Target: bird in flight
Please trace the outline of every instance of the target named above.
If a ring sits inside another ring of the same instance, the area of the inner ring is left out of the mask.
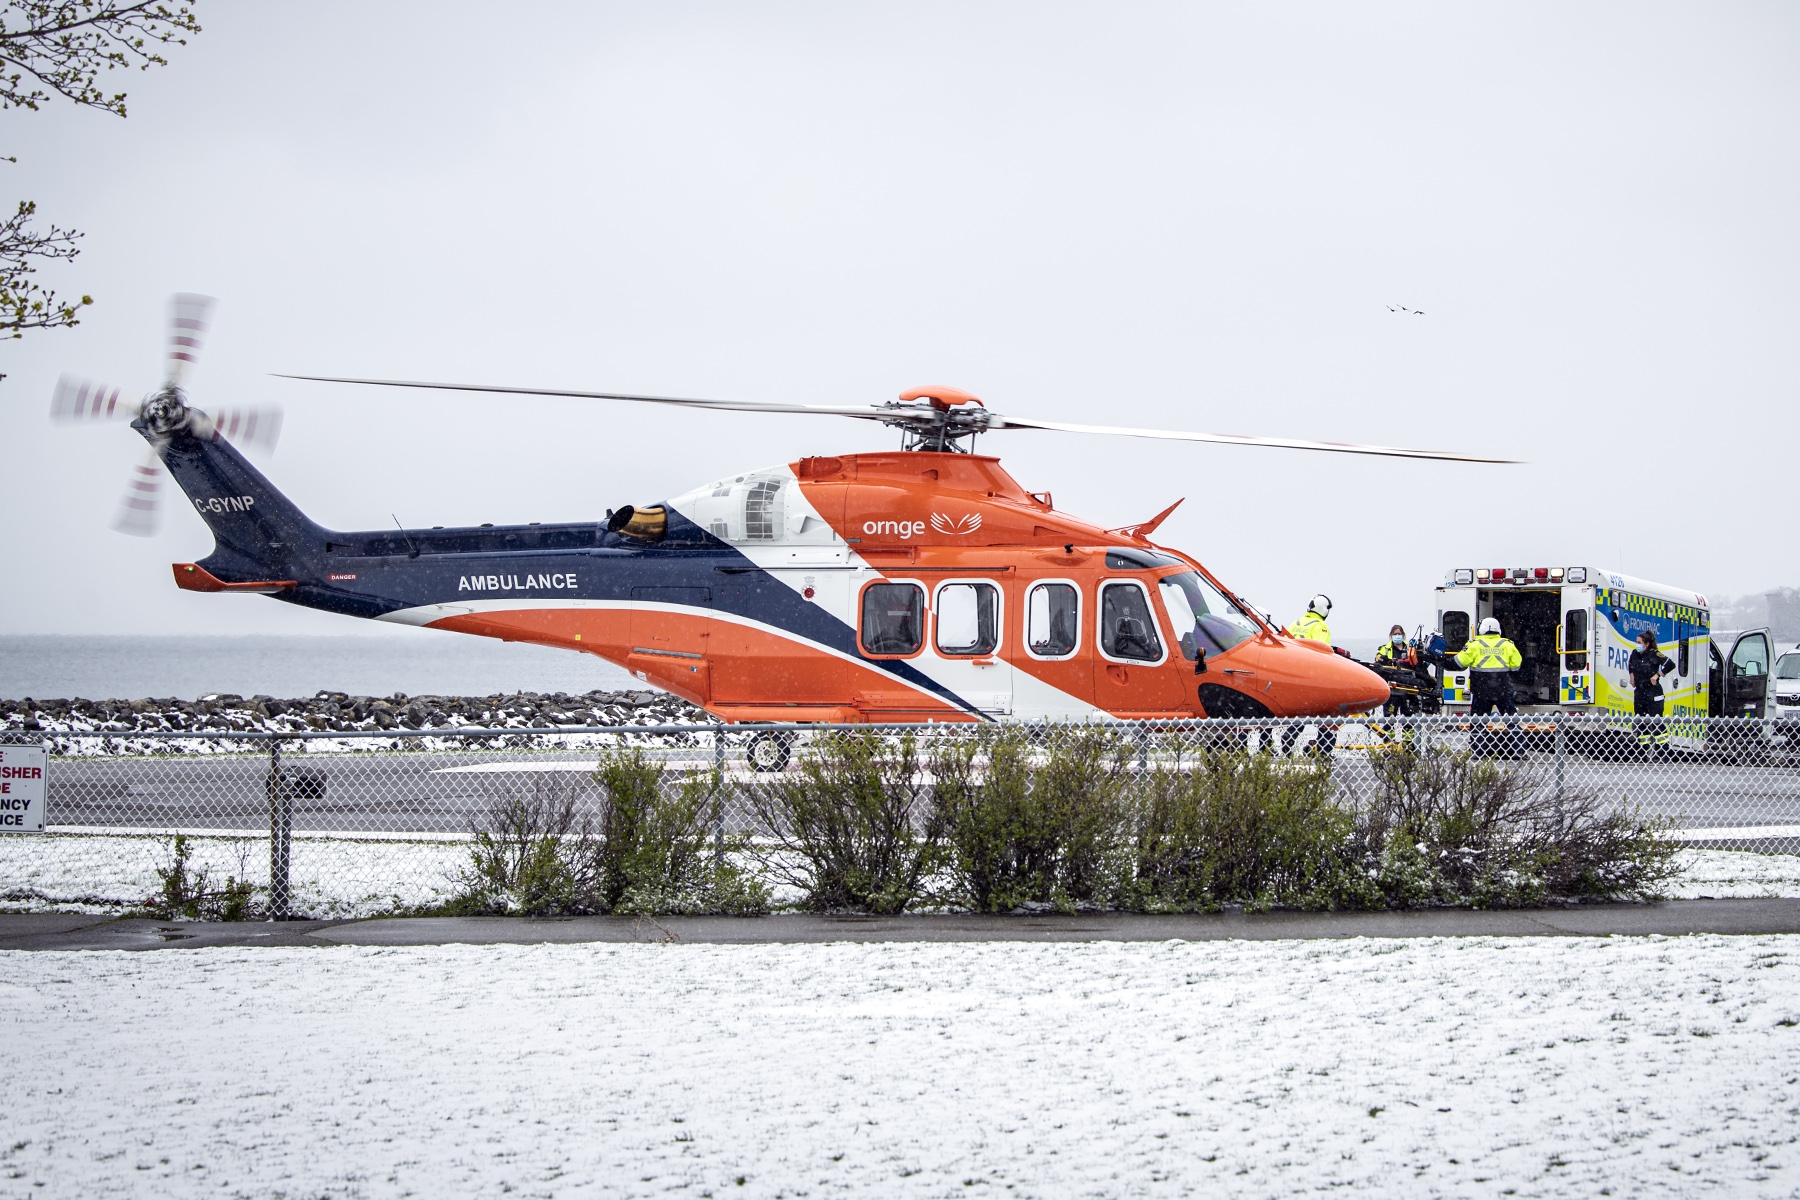
[[[1387,305],[1390,312],[1398,312],[1409,313],[1412,315],[1426,315],[1420,310],[1411,310],[1404,306]]]

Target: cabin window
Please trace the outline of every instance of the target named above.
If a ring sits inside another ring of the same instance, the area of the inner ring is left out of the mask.
[[[1441,613],[1441,632],[1446,644],[1446,650],[1453,653],[1462,650],[1467,644],[1470,633],[1470,616],[1467,612],[1451,610]]]
[[[992,655],[998,644],[999,593],[996,587],[987,583],[950,583],[938,588],[934,626],[935,645],[940,652],[949,655]]]
[[[924,592],[918,585],[907,583],[875,583],[863,592],[862,604],[861,641],[863,650],[868,654],[905,656],[917,653],[923,644]]]
[[[1255,635],[1257,627],[1254,622],[1197,572],[1190,571],[1158,580],[1160,594],[1172,627],[1177,633],[1183,655],[1189,661],[1195,661],[1202,650],[1209,654],[1220,653]]]
[[[1563,630],[1563,653],[1567,656],[1566,669],[1575,672],[1583,671],[1587,669],[1586,653],[1588,649],[1589,625],[1589,612],[1584,608],[1571,610],[1565,614]],[[1687,660],[1684,642],[1682,668],[1685,674]]]
[[[746,491],[744,512],[745,516],[745,540],[776,540],[781,529],[782,519],[780,494],[782,489],[782,482],[774,480],[762,480],[751,485]]]
[[[1164,656],[1145,590],[1132,580],[1104,583],[1101,593],[1100,641],[1104,653],[1113,658],[1140,661],[1158,661]]]
[[[1769,658],[1768,644],[1763,634],[1757,633],[1742,637],[1733,652],[1731,663],[1731,676],[1736,677],[1760,677],[1767,674]]]
[[[1045,658],[1067,657],[1076,651],[1079,639],[1079,591],[1075,586],[1065,583],[1039,583],[1030,589],[1027,604],[1026,639],[1028,648],[1033,655]]]

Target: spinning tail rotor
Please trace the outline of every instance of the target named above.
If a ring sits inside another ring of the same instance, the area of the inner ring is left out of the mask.
[[[139,427],[150,444],[144,459],[132,469],[111,525],[114,530],[134,536],[151,536],[157,529],[164,470],[159,451],[173,433],[184,429],[201,438],[223,438],[239,446],[273,450],[281,432],[282,410],[270,407],[220,409],[211,414],[189,406],[182,385],[197,361],[209,323],[213,299],[202,295],[178,294],[171,298],[166,356],[166,379],[160,389],[138,401],[128,400],[120,389],[63,375],[53,393],[50,415],[53,422],[72,425],[125,420]]]

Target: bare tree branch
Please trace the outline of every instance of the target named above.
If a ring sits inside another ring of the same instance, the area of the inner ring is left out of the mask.
[[[35,110],[54,93],[81,105],[126,117],[125,92],[109,94],[98,85],[103,74],[113,70],[168,65],[157,48],[171,44],[186,45],[186,36],[201,32],[190,0],[141,0],[136,4],[107,0],[0,0],[0,110]],[[17,212],[0,224],[0,329],[19,339],[25,330],[73,327],[80,307],[93,303],[85,294],[78,303],[64,302],[34,279],[40,260],[73,260],[81,233],[52,225],[45,231],[31,228],[36,202],[20,201]]]
[[[54,292],[42,287],[32,278],[37,269],[32,260],[70,260],[80,252],[74,242],[83,235],[52,225],[46,232],[29,228],[37,207],[34,202],[20,202],[17,212],[0,224],[0,330],[9,331],[12,338],[22,337],[22,330],[75,326],[79,307],[93,303],[91,297],[83,296],[78,303],[59,302]]]
[[[9,0],[0,7],[0,109],[23,108],[34,110],[54,92],[78,104],[126,116],[125,92],[108,95],[97,83],[103,72],[132,67],[142,70],[167,64],[156,48],[167,44],[186,45],[186,35],[201,32],[190,3],[150,0],[129,4],[100,0]]]

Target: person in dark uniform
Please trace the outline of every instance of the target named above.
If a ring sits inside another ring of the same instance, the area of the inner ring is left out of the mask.
[[[1663,676],[1676,672],[1676,664],[1661,653],[1653,633],[1646,629],[1637,636],[1638,648],[1631,653],[1628,660],[1628,673],[1633,685],[1634,713],[1640,717],[1663,717],[1665,698],[1661,682]],[[1666,751],[1667,733],[1662,721],[1638,721],[1638,745],[1640,753],[1646,756],[1661,757]]]

